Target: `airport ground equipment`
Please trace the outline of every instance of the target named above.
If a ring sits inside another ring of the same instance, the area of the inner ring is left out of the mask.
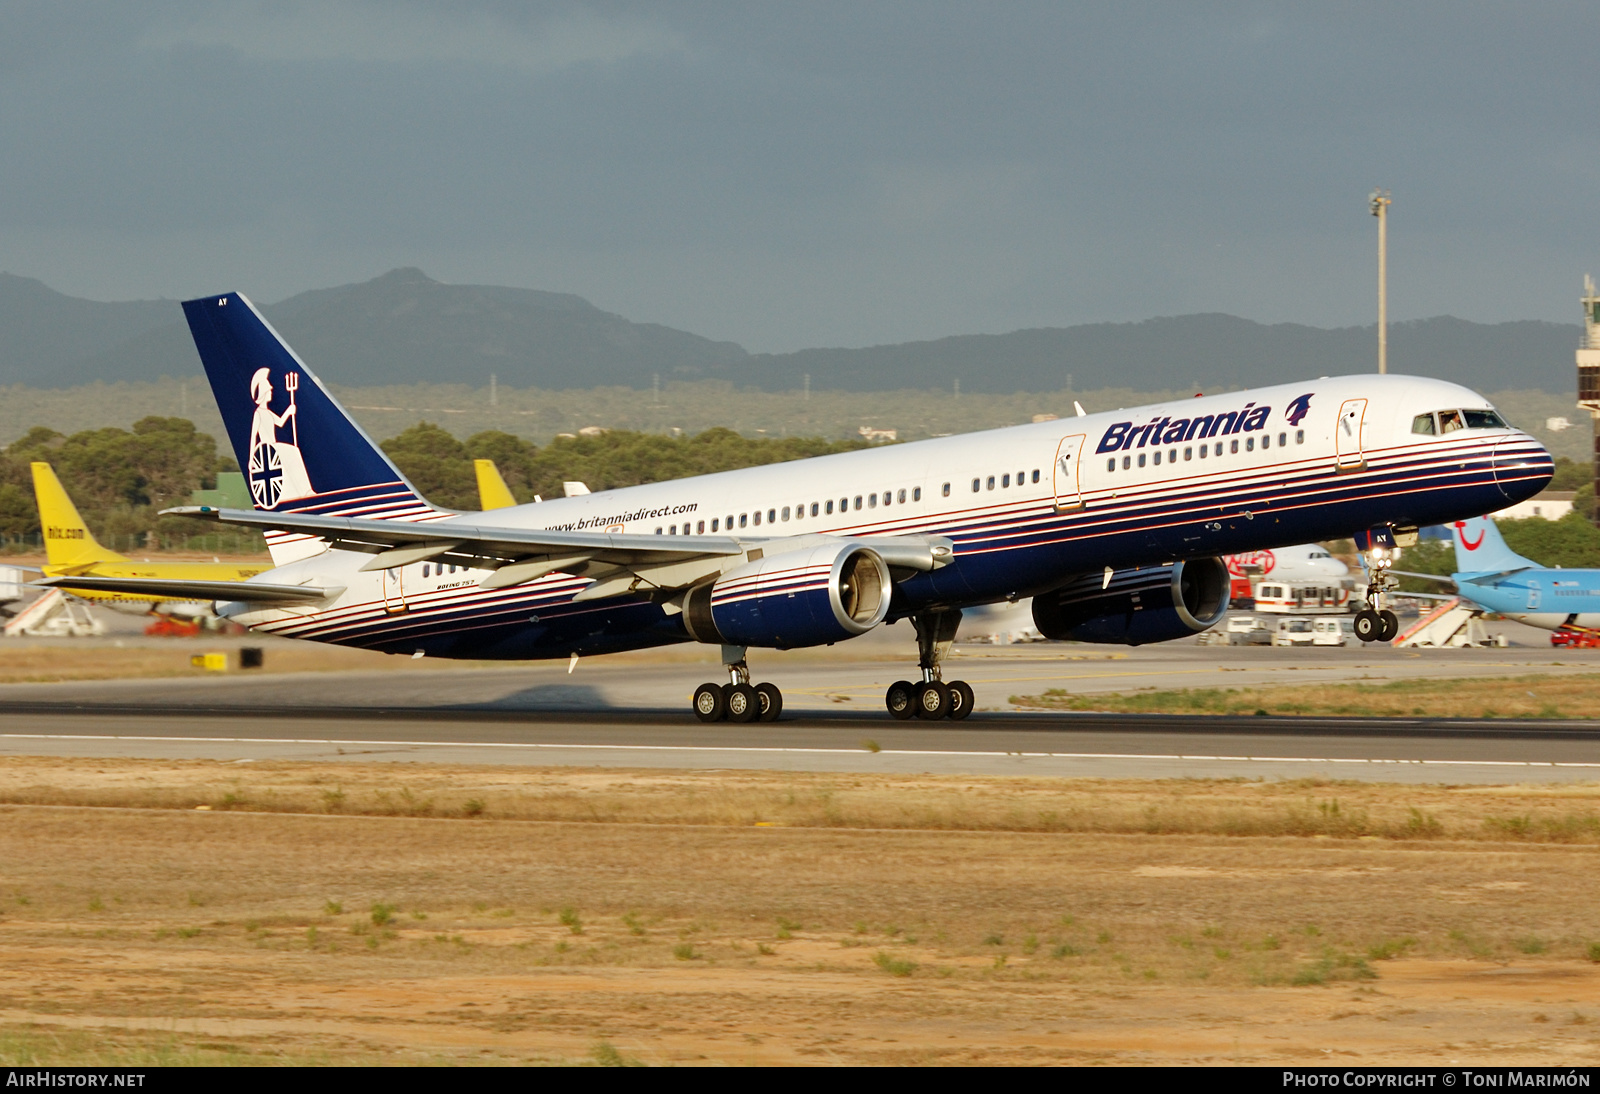
[[[105,624],[94,616],[85,603],[69,595],[62,589],[56,588],[48,590],[6,623],[3,633],[8,637],[95,637],[106,633]]]

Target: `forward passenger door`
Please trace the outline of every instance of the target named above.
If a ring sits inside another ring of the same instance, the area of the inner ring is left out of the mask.
[[[1058,512],[1083,508],[1082,456],[1086,435],[1077,434],[1065,437],[1059,444],[1054,464],[1053,474],[1055,505]]]
[[[1342,404],[1335,430],[1336,450],[1336,469],[1341,471],[1358,470],[1365,466],[1363,443],[1364,418],[1368,400],[1363,398],[1345,400]]]

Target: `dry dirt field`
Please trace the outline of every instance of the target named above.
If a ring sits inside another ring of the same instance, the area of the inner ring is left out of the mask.
[[[1600,860],[1600,786],[1419,787],[1317,782],[1133,782],[462,767],[19,759],[0,764],[0,1063],[537,1063],[890,1064],[1132,1063],[1584,1065],[1600,1062],[1600,931],[1594,896]]]

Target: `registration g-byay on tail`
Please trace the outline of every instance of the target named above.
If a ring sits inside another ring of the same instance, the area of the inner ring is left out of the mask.
[[[1219,556],[1355,535],[1379,558],[1419,526],[1453,522],[1532,497],[1551,479],[1552,459],[1536,440],[1506,424],[1484,397],[1450,382],[1379,374],[1329,378],[948,437],[472,513],[439,509],[419,494],[242,294],[189,300],[183,307],[255,506],[252,510],[190,508],[179,511],[264,530],[275,568],[214,596],[219,613],[266,633],[412,655],[482,659],[566,658],[692,641],[720,646],[729,678],[698,689],[693,710],[703,720],[777,718],[783,697],[770,683],[752,684],[748,652],[844,642],[891,620],[913,620],[919,672],[889,688],[885,703],[895,717],[965,717],[972,709],[971,687],[944,679],[942,664],[963,608],[1033,596],[1036,626],[1049,638],[1136,644],[1180,638],[1216,624],[1229,604],[1229,573]],[[1381,566],[1370,575],[1371,638],[1382,636],[1388,578]],[[1442,411],[1465,426],[1439,432]]]

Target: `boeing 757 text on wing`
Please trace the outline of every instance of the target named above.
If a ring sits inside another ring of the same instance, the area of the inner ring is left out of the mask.
[[[442,510],[421,497],[245,297],[235,293],[187,301],[183,308],[256,507],[175,510],[264,530],[276,566],[243,584],[143,582],[145,592],[217,598],[218,613],[268,633],[413,655],[481,659],[568,658],[691,641],[720,645],[730,682],[702,685],[693,710],[702,720],[777,718],[783,697],[769,682],[752,686],[746,652],[838,643],[904,617],[916,627],[920,679],[892,684],[885,699],[893,716],[965,717],[973,706],[970,686],[943,679],[942,662],[964,608],[1033,596],[1036,626],[1047,638],[1137,644],[1180,638],[1214,625],[1228,608],[1230,575],[1220,556],[1356,535],[1376,562],[1358,632],[1374,640],[1396,628],[1382,601],[1394,581],[1382,567],[1386,549],[1411,530],[1496,510],[1535,494],[1551,479],[1552,458],[1533,438],[1507,425],[1482,396],[1450,382],[1379,374],[1332,378],[1024,425],[472,513]]]

